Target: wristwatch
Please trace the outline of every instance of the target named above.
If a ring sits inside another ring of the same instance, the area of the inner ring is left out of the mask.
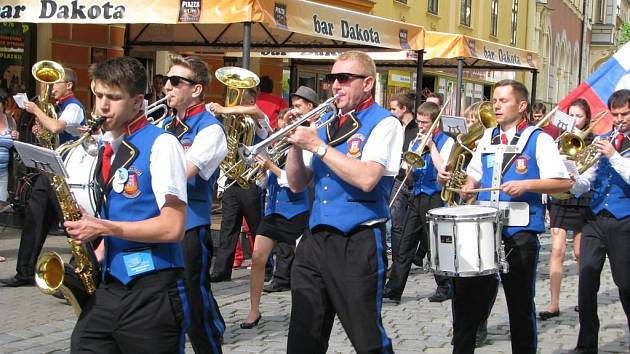
[[[323,158],[327,151],[328,147],[328,145],[326,144],[322,144],[317,148],[316,153],[316,154],[320,159]]]

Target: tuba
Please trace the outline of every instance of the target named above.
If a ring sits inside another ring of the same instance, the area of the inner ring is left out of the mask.
[[[248,188],[250,181],[242,177],[248,166],[239,157],[239,146],[248,146],[253,144],[255,135],[255,128],[257,123],[253,118],[248,115],[240,114],[223,114],[223,123],[227,140],[227,154],[224,160],[220,163],[220,168],[227,177],[235,181],[243,188]],[[242,95],[245,89],[256,87],[260,80],[256,74],[246,69],[235,67],[224,67],[218,69],[215,73],[215,77],[227,87],[225,106],[229,107],[241,104]]]
[[[99,275],[99,267],[97,259],[91,244],[79,244],[69,237],[68,242],[76,265],[65,264],[60,255],[55,252],[44,252],[38,258],[35,268],[35,280],[38,287],[44,294],[52,294],[59,290],[73,307],[75,313],[80,314],[90,295],[94,293],[98,285]],[[80,219],[81,212],[63,176],[53,175],[51,179],[51,183],[61,209],[64,221],[75,221]],[[77,141],[65,143],[55,150],[61,155],[82,144],[92,139],[92,135],[103,123],[105,119],[98,117],[92,124],[89,130],[82,135]]]
[[[483,136],[486,129],[495,127],[497,123],[493,110],[492,103],[488,101],[480,101],[472,105],[472,113],[479,119],[470,126],[466,134],[458,134],[456,138],[457,144],[454,145],[444,168],[451,173],[449,180],[442,186],[441,195],[441,199],[449,205],[456,205],[455,201],[456,193],[449,189],[461,189],[466,180],[467,175],[464,168],[472,156],[477,141]]]
[[[35,79],[40,82],[40,92],[38,102],[39,108],[48,116],[54,119],[58,119],[58,117],[53,104],[49,102],[52,85],[57,82],[62,81],[65,75],[65,71],[61,65],[53,61],[44,60],[36,63],[32,66],[32,74]],[[56,144],[56,135],[44,127],[40,124],[37,132],[36,137],[40,145],[49,149],[53,149]]]

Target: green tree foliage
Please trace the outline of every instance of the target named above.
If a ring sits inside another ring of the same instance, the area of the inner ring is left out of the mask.
[[[617,39],[617,46],[618,48],[622,46],[626,43],[630,41],[630,23],[626,21],[620,28]]]

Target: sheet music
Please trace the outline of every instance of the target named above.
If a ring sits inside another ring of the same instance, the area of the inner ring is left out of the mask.
[[[15,141],[14,145],[24,164],[28,167],[34,168],[40,171],[68,178],[69,177],[62,160],[61,156],[56,151],[23,142]]]

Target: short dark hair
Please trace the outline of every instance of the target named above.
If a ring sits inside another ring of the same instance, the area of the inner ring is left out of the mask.
[[[203,88],[201,97],[203,97],[203,93],[210,82],[209,68],[208,64],[198,57],[194,56],[188,56],[186,57],[178,55],[174,55],[170,57],[170,66],[181,66],[186,68],[192,71],[193,75],[192,80],[196,83],[200,84]]]
[[[608,108],[609,110],[615,108],[621,108],[627,105],[630,106],[630,90],[626,89],[623,89],[616,91],[612,94],[608,100]]]
[[[147,84],[147,75],[145,69],[139,60],[131,57],[125,56],[109,59],[103,62],[91,65],[89,69],[89,73],[92,80],[101,82],[106,85],[118,87],[127,92],[130,96],[143,95]]]
[[[439,102],[439,106],[441,106],[443,104],[444,98],[443,100],[443,95],[440,93],[435,93],[431,92],[425,97],[428,98],[437,98]]]
[[[438,116],[440,111],[440,107],[436,104],[432,102],[425,102],[420,105],[420,106],[417,111],[417,115],[420,115],[429,116],[432,121],[436,121],[435,120]]]
[[[518,102],[525,101],[529,107],[529,94],[528,90],[525,85],[515,80],[506,79],[508,80],[502,80],[496,83],[494,87],[495,89],[499,87],[508,86],[512,87],[515,97]]]
[[[415,94],[411,92],[407,92],[409,93],[402,93],[394,95],[391,99],[391,101],[397,101],[399,107],[407,107],[407,111],[412,112],[415,104]]]
[[[542,113],[543,115],[546,114],[547,109],[543,102],[537,102],[533,104],[532,109],[533,113]]]
[[[268,76],[266,75],[260,78],[260,82],[259,87],[261,92],[271,93],[273,90],[274,81]]]
[[[72,90],[74,91],[75,88],[77,83],[77,77],[76,73],[73,69],[66,67],[64,67],[64,81],[72,83]]]
[[[255,102],[257,98],[257,93],[255,89],[253,88],[246,88],[248,89],[244,89],[243,94],[242,92],[241,102],[243,98],[247,97]]]

